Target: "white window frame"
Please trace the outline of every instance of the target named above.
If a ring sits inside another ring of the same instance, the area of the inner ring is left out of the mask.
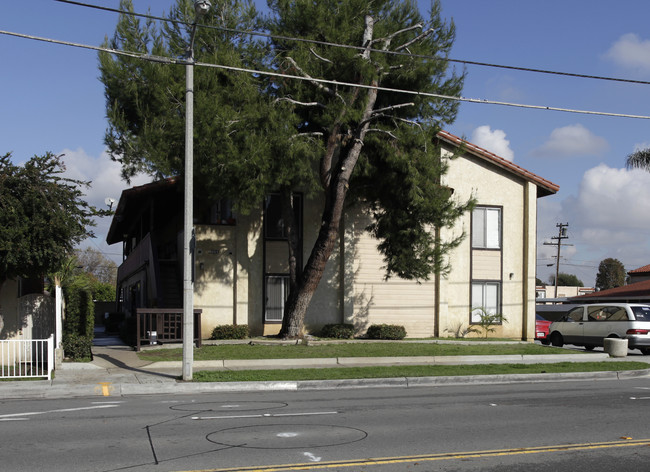
[[[471,287],[471,301],[472,311],[470,317],[470,323],[475,324],[480,322],[479,309],[483,309],[490,314],[496,314],[500,312],[501,296],[501,283],[496,281],[486,281],[484,282],[472,282]]]
[[[478,206],[472,211],[472,247],[476,249],[501,249],[502,221],[502,210],[500,207]]]
[[[265,287],[266,299],[264,313],[264,321],[272,323],[282,322],[285,304],[288,296],[289,288],[289,275],[267,275],[265,278]],[[278,294],[273,288],[279,288],[281,294]],[[272,281],[276,284],[271,285]]]

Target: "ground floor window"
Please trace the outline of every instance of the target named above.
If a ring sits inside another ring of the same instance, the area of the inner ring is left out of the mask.
[[[480,314],[480,309],[481,309],[490,314],[495,314],[500,313],[500,282],[472,282],[471,304],[472,308],[471,318],[470,323],[478,323],[481,321]]]
[[[265,309],[265,322],[281,322],[283,317],[285,302],[287,300],[289,291],[289,275],[268,275],[266,278],[265,290],[266,294]]]

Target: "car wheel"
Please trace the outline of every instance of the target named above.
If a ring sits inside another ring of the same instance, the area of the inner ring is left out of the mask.
[[[585,350],[590,351],[594,350],[595,346],[593,345],[585,345],[584,348]]]
[[[549,338],[547,336],[547,338],[540,340],[540,341],[542,345],[546,345],[546,346],[550,345],[551,342]]]
[[[562,335],[558,332],[553,332],[551,335],[550,340],[551,344],[556,347],[562,347],[564,343]]]
[[[643,355],[650,355],[650,348],[641,348],[640,350]]]

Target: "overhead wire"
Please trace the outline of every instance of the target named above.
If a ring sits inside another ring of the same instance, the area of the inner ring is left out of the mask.
[[[259,31],[243,30],[212,25],[199,24],[198,26],[209,29],[214,29],[230,33],[264,37],[271,39],[301,42],[324,46],[342,48],[379,53],[390,55],[403,56],[422,59],[441,60],[454,63],[527,72],[597,80],[610,81],[646,85],[650,85],[650,81],[577,73],[519,66],[515,66],[452,58],[442,58],[430,55],[416,54],[405,52],[383,50],[310,39],[271,34]],[[134,12],[71,0],[54,0],[62,3],[105,11],[161,21],[187,25],[191,27],[190,23],[154,15]]]
[[[483,99],[479,99],[417,91],[345,82],[327,79],[299,76],[283,73],[200,62],[192,62],[193,66],[207,67],[266,76],[299,80],[331,85],[344,86],[355,88],[368,89],[409,95],[471,103],[505,106],[520,108],[552,111],[579,114],[650,120],[650,116],[564,108],[560,107],[524,104]],[[0,34],[38,41],[98,51],[154,62],[169,64],[184,65],[188,63],[186,59],[174,59],[174,58],[134,52],[53,39],[2,30],[0,30]]]

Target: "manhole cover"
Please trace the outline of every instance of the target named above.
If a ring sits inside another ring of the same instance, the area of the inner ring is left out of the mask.
[[[343,445],[363,440],[367,437],[367,433],[359,429],[334,425],[304,424],[271,424],[269,425],[256,425],[223,429],[209,434],[207,438],[210,442],[225,446],[258,449],[282,449],[311,448]]]

